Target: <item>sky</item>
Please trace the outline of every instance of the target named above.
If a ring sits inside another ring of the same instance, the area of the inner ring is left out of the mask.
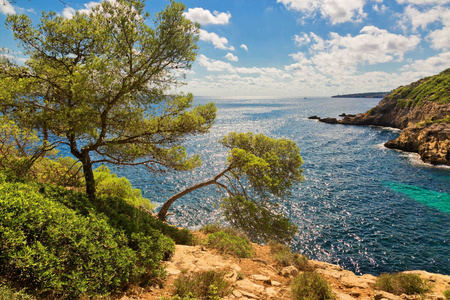
[[[219,97],[294,97],[327,96],[352,93],[390,91],[399,86],[408,84],[423,77],[436,74],[450,67],[450,0],[183,0],[186,7],[185,17],[200,24],[198,56],[192,68],[188,73],[182,90],[198,96]],[[15,51],[18,60],[25,60],[11,34],[4,24],[7,14],[26,14],[37,23],[42,12],[51,10],[68,18],[77,10],[88,10],[99,2],[78,0],[15,0],[12,4],[5,0],[0,0],[0,46]],[[168,6],[169,0],[146,0],[146,10],[153,14]]]

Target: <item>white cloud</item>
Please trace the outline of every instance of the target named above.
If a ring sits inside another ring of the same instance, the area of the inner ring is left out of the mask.
[[[424,75],[421,77],[436,74],[444,70],[450,66],[450,52],[445,52],[428,58],[423,60],[417,60],[409,64],[402,68],[402,71],[409,72],[413,71],[414,72],[424,72]]]
[[[294,39],[296,44],[299,46],[305,45],[310,43],[311,41],[311,40],[307,33],[302,33],[302,35],[295,35]]]
[[[248,51],[248,47],[244,44],[241,44],[240,48],[245,49],[243,50]]]
[[[14,8],[9,1],[1,1],[0,4],[0,13],[2,13],[6,15],[11,15],[16,14],[16,12]]]
[[[205,67],[208,71],[216,72],[220,72],[229,70],[233,70],[233,66],[229,63],[218,60],[214,60],[209,58],[202,54],[199,56],[197,60],[201,66]]]
[[[380,13],[384,13],[388,10],[387,6],[383,5],[385,4],[380,5],[376,4],[372,6],[373,10]]]
[[[218,25],[224,25],[228,24],[231,17],[231,15],[228,11],[227,13],[215,11],[212,13],[208,10],[198,7],[196,8],[191,8],[187,10],[189,11],[184,13],[185,17],[193,22],[197,22],[203,25],[207,25],[211,24]]]
[[[436,22],[441,21],[443,16],[443,11],[449,10],[442,7],[437,6],[422,12],[412,5],[408,5],[405,9],[403,18],[402,23],[411,23],[413,31],[419,28],[426,29],[429,24]]]
[[[200,29],[199,33],[199,37],[201,41],[209,42],[213,44],[215,48],[218,48],[224,50],[228,50],[233,51],[236,49],[232,46],[228,46],[228,41],[225,37],[221,37],[214,33],[207,32],[206,30]]]
[[[234,55],[231,53],[227,53],[225,57],[227,59],[230,61],[238,62],[236,61],[238,61],[238,57]]]
[[[90,14],[93,10],[93,9],[101,4],[101,2],[105,1],[113,3],[116,3],[116,0],[101,0],[103,1],[96,2],[92,1],[86,4],[84,4],[84,8],[83,9],[75,10],[74,8],[67,6],[64,9],[62,13],[63,17],[69,19],[73,17],[76,11],[77,11],[82,14]]]
[[[437,50],[444,49],[450,49],[450,26],[446,26],[442,29],[433,31],[428,36],[428,37],[431,41],[431,47]]]
[[[311,32],[309,36],[314,44],[310,48],[310,58],[308,58],[301,52],[290,55],[297,63],[286,68],[291,69],[301,69],[306,68],[312,65],[319,71],[325,74],[335,75],[340,74],[354,74],[357,70],[359,66],[372,65],[395,61],[402,61],[405,53],[415,48],[421,40],[415,35],[409,37],[390,33],[386,31],[373,26],[366,26],[361,30],[359,35],[353,36],[350,35],[342,36],[336,33],[330,33],[330,39],[324,40]],[[302,40],[306,40],[303,36]]]
[[[397,0],[397,3],[402,4],[407,4],[424,5],[443,4],[450,3],[450,0]]]
[[[332,24],[335,24],[347,22],[360,22],[368,15],[363,10],[366,0],[325,0],[327,1],[319,0],[277,0],[277,3],[283,3],[288,9],[302,12],[308,17],[312,17],[316,13],[320,13],[324,18],[329,18]]]
[[[74,8],[70,7],[65,7],[62,13],[63,17],[67,19],[71,19],[74,15],[76,11]]]

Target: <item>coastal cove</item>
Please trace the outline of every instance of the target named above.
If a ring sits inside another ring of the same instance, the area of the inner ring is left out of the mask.
[[[305,181],[293,188],[293,193],[286,203],[281,203],[282,208],[299,227],[299,232],[293,243],[293,249],[311,258],[339,265],[358,274],[379,274],[385,272],[412,270],[423,270],[435,273],[450,274],[450,234],[449,230],[450,218],[448,207],[450,200],[450,168],[423,164],[411,159],[411,154],[388,149],[383,146],[385,142],[398,136],[398,130],[380,127],[331,125],[307,119],[311,115],[337,115],[343,112],[354,114],[364,112],[377,104],[380,99],[334,99],[328,98],[268,99],[225,99],[195,98],[196,103],[216,102],[218,110],[218,117],[209,134],[187,139],[186,146],[189,153],[200,153],[203,162],[202,167],[190,172],[163,174],[151,174],[140,168],[110,167],[120,176],[126,176],[136,188],[140,188],[144,196],[154,201],[163,201],[190,184],[209,178],[223,169],[227,152],[216,142],[229,131],[263,133],[274,138],[285,137],[294,140],[301,149]],[[222,195],[213,188],[207,188],[188,195],[178,200],[172,207],[173,215],[169,217],[169,222],[184,227],[195,229],[222,219],[215,206]],[[428,205],[436,194],[440,202]],[[418,199],[423,196],[429,199]],[[437,203],[443,203],[441,208]]]

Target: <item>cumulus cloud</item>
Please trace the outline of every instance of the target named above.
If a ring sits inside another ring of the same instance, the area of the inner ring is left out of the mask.
[[[240,48],[245,49],[243,50],[248,51],[248,47],[244,44],[241,44]]]
[[[354,74],[357,70],[358,66],[367,65],[372,65],[395,61],[402,61],[405,53],[415,48],[420,41],[419,37],[413,35],[409,37],[390,33],[388,31],[372,26],[366,26],[361,30],[359,35],[353,36],[350,35],[342,36],[336,33],[330,33],[330,39],[325,40],[312,33],[308,34],[313,44],[310,48],[310,57],[306,58],[305,54],[301,52],[296,54],[290,56],[298,62],[289,68],[300,68],[312,65],[325,74]],[[302,41],[306,39],[303,35]]]
[[[16,14],[16,12],[14,8],[9,1],[1,1],[0,4],[0,13],[2,13],[6,15],[11,15]]]
[[[65,7],[62,13],[62,16],[67,19],[71,19],[74,15],[76,11],[74,8],[70,7],[66,7],[66,9]]]
[[[312,17],[315,13],[319,13],[324,17],[330,19],[331,23],[335,24],[347,22],[359,22],[367,16],[363,9],[366,0],[329,0],[325,1],[319,0],[277,0],[277,3],[282,3],[289,9],[299,11],[306,15],[306,17]]]
[[[228,24],[231,17],[231,15],[229,12],[225,13],[223,12],[213,11],[212,13],[208,10],[198,7],[196,8],[192,8],[188,9],[188,12],[184,13],[185,17],[193,22],[197,22],[203,25],[207,25],[211,24],[218,25],[224,25]]]
[[[450,3],[450,0],[397,0],[397,3],[402,4],[407,4],[424,5],[443,4],[445,4]]]
[[[444,14],[442,13],[449,10],[438,6],[433,8],[422,11],[412,5],[408,5],[405,9],[402,22],[405,23],[410,23],[412,26],[412,30],[416,30],[417,28],[426,29],[428,25],[438,21],[442,21]]]
[[[74,9],[74,8],[67,6],[64,9],[62,13],[63,17],[70,19],[74,16],[75,12],[77,11],[82,14],[90,14],[93,10],[96,7],[100,5],[102,1],[97,2],[91,1],[91,2],[84,4],[84,8],[77,10]],[[115,0],[102,0],[108,2],[115,3]]]
[[[218,60],[211,59],[202,54],[199,56],[197,60],[201,66],[205,67],[208,71],[216,72],[220,72],[229,70],[233,70],[233,66],[229,63]]]
[[[234,55],[231,53],[227,53],[225,57],[227,59],[230,61],[238,62],[236,61],[238,61],[238,57]]]
[[[199,36],[200,40],[211,43],[215,46],[214,47],[219,49],[226,50],[234,51],[236,49],[232,46],[228,46],[228,41],[225,37],[221,37],[215,33],[211,33],[206,31],[207,30],[200,29],[199,34]]]

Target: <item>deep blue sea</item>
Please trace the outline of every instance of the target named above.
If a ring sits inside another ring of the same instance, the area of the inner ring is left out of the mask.
[[[432,166],[421,163],[417,155],[390,150],[383,146],[384,142],[398,136],[399,131],[387,128],[333,125],[306,119],[312,115],[336,117],[343,112],[354,114],[367,111],[378,103],[380,99],[311,98],[283,99],[240,98],[226,99],[195,98],[197,103],[215,102],[218,109],[218,117],[209,134],[187,138],[185,145],[191,154],[200,154],[203,161],[202,167],[191,172],[164,174],[152,174],[142,169],[125,167],[112,169],[118,174],[129,178],[133,186],[142,190],[143,195],[159,205],[170,196],[193,183],[212,177],[224,168],[227,151],[216,142],[230,131],[262,133],[275,138],[291,138],[301,149],[305,181],[293,187],[293,194],[282,206],[284,211],[300,229],[292,245],[293,249],[311,258],[337,264],[358,274],[367,273],[377,275],[381,273],[417,269],[450,275],[450,168]],[[223,196],[212,187],[188,195],[174,203],[169,221],[174,224],[195,229],[221,219],[221,214],[217,207],[217,201]]]

